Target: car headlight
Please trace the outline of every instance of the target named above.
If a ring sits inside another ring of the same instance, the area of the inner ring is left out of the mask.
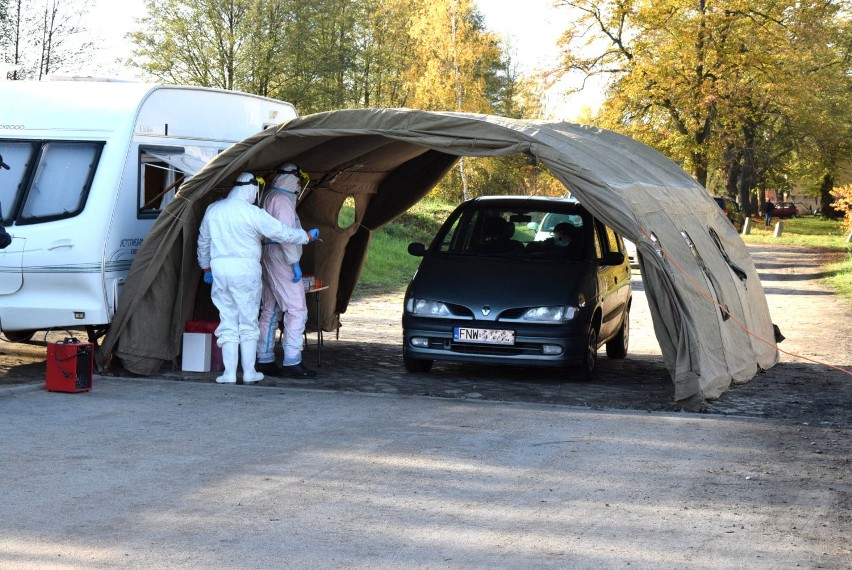
[[[527,310],[522,320],[540,322],[553,322],[568,321],[573,319],[578,311],[577,307],[569,306],[545,306],[541,307],[535,307]]]
[[[406,302],[406,311],[419,316],[442,317],[449,317],[451,314],[447,306],[442,302],[426,299],[409,298]]]

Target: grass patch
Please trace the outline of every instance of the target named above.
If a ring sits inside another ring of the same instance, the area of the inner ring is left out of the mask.
[[[817,247],[823,247],[844,250],[849,250],[849,245],[844,242],[846,236],[840,220],[834,220],[818,217],[800,217],[783,220],[783,233],[779,238],[774,237],[775,224],[778,220],[773,218],[772,226],[766,229],[763,218],[753,218],[751,233],[742,237],[746,243],[763,243]]]
[[[800,217],[783,220],[783,231],[780,237],[774,238],[775,220],[770,228],[765,228],[763,219],[754,218],[751,233],[742,237],[746,243],[762,243],[827,248],[846,252],[847,254],[843,261],[829,265],[824,268],[831,276],[823,280],[827,286],[846,299],[852,302],[852,244],[844,242],[848,234],[843,229],[841,220],[831,220],[819,217]]]
[[[423,200],[387,225],[373,233],[372,239],[361,275],[355,291],[355,295],[397,290],[407,285],[419,265],[421,258],[408,255],[407,248],[409,243],[420,242],[428,245],[434,237],[441,225],[456,206],[435,200]]]
[[[827,266],[826,269],[833,274],[825,280],[832,289],[836,291],[839,295],[852,302],[852,252],[849,252],[844,261]]]

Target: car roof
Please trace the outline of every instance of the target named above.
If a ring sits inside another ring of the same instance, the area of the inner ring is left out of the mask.
[[[574,198],[566,197],[526,196],[507,195],[505,196],[482,196],[468,200],[461,205],[469,208],[481,204],[486,204],[489,206],[517,206],[533,208],[551,206],[555,204],[566,205],[580,205],[579,201]]]

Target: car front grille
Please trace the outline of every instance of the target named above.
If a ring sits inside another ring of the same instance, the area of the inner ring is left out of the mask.
[[[516,320],[521,319],[524,315],[529,309],[525,307],[520,308],[508,309],[502,312],[499,316],[497,320]]]
[[[458,317],[469,318],[474,318],[474,314],[472,310],[465,306],[456,304],[446,303],[446,305],[451,314]]]
[[[433,339],[429,341],[429,349],[448,351],[461,354],[482,355],[510,356],[531,355],[542,355],[542,345],[538,343],[517,343],[514,345],[488,345],[472,343],[460,343],[447,339]]]

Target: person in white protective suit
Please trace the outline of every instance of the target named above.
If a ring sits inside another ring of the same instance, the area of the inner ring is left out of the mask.
[[[318,239],[318,230],[306,231],[284,225],[266,212],[254,205],[259,187],[258,179],[246,171],[238,176],[234,186],[226,198],[215,202],[208,207],[201,223],[198,240],[198,262],[204,272],[204,281],[212,285],[211,297],[220,314],[220,323],[215,332],[225,368],[224,373],[215,380],[219,383],[235,383],[238,360],[243,366],[243,383],[248,384],[262,380],[264,375],[255,370],[257,344],[259,333],[257,317],[261,294],[261,242],[264,238],[284,243],[305,244]]]
[[[266,241],[263,245],[263,251],[261,260],[263,286],[259,324],[260,338],[258,345],[258,369],[266,374],[303,378],[316,376],[315,371],[308,369],[302,362],[303,335],[307,318],[307,308],[300,264],[302,245]],[[301,226],[296,210],[297,200],[309,179],[295,164],[288,163],[278,169],[277,174],[262,200],[262,208],[288,227],[300,230]],[[278,323],[283,318],[283,343],[284,352],[283,361],[280,369],[275,363],[274,349]]]

